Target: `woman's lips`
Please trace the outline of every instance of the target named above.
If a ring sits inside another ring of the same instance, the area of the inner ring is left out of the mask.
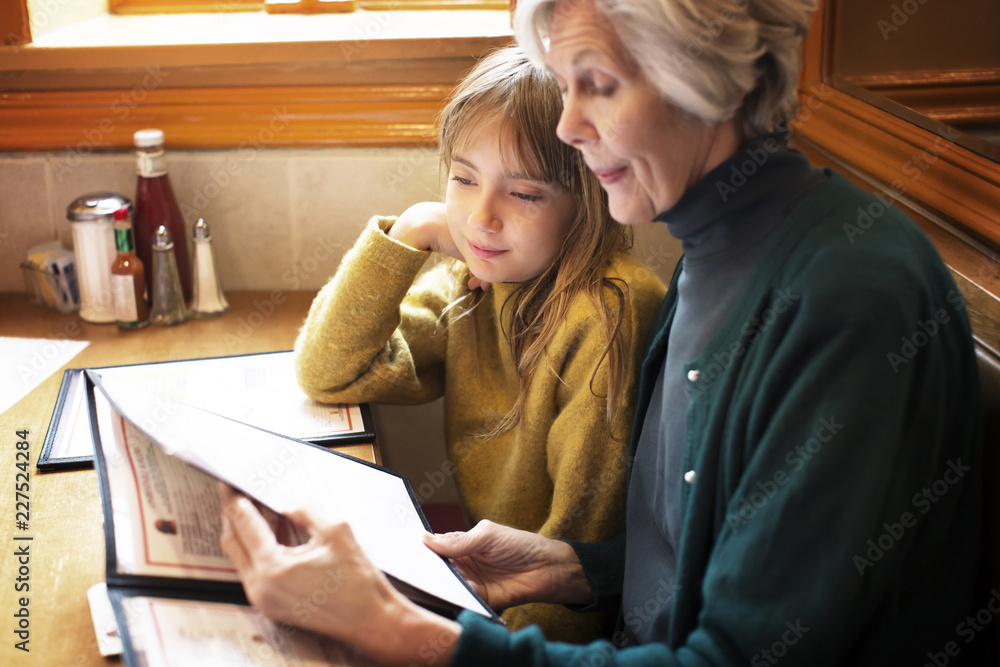
[[[616,169],[591,169],[601,184],[606,186],[611,185],[621,180],[626,175],[627,167],[614,168]]]
[[[507,252],[507,250],[497,250],[481,247],[469,241],[467,242],[474,255],[481,259],[493,259]]]

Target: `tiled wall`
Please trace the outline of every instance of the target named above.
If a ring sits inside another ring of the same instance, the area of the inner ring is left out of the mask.
[[[439,199],[440,185],[435,151],[425,149],[243,150],[223,151],[169,151],[167,161],[172,186],[189,228],[201,216],[210,224],[219,277],[225,290],[318,289],[335,269],[342,253],[352,245],[366,221],[373,214],[397,214],[414,202]],[[0,292],[23,292],[24,284],[18,266],[29,247],[58,238],[71,248],[73,235],[65,214],[68,203],[82,194],[110,189],[133,199],[135,188],[134,156],[130,153],[108,154],[0,154]],[[663,225],[645,225],[636,229],[636,253],[667,280],[678,257],[677,244],[667,235]]]
[[[337,150],[298,151],[249,149],[229,151],[169,151],[167,161],[172,186],[189,228],[201,216],[209,223],[221,282],[226,290],[286,289],[317,289],[323,284],[371,214],[400,212],[413,202],[438,198],[437,162],[432,150]],[[24,284],[17,266],[29,246],[58,238],[71,247],[72,233],[65,212],[71,200],[85,193],[108,190],[133,198],[135,190],[134,155],[127,153],[84,156],[60,154],[0,156],[0,291],[22,291]]]
[[[317,290],[324,284],[372,214],[397,214],[415,202],[440,199],[436,152],[425,149],[243,150],[223,151],[168,151],[167,163],[173,188],[189,228],[201,216],[210,224],[219,277],[225,290]],[[60,154],[0,155],[0,292],[23,292],[25,286],[18,266],[29,247],[58,238],[71,248],[73,235],[65,214],[67,204],[82,194],[109,189],[133,199],[135,187],[134,157],[131,153],[86,155]],[[450,479],[441,474],[444,451],[441,406],[438,401],[428,406],[377,406],[374,412],[386,463],[410,476],[423,501],[454,502],[457,497]],[[637,226],[635,252],[667,282],[679,256],[678,244],[666,233],[665,224]]]

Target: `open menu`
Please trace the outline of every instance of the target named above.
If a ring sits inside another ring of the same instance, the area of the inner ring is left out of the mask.
[[[88,370],[85,376],[104,516],[107,562],[107,588],[121,632],[126,665],[221,664],[218,660],[194,661],[171,656],[157,664],[151,655],[188,644],[194,656],[212,653],[196,648],[199,643],[224,653],[267,644],[245,664],[332,664],[326,642],[297,629],[292,641],[247,605],[236,571],[219,546],[221,507],[217,489],[219,479],[253,499],[263,510],[281,542],[293,545],[308,539],[282,516],[306,506],[322,521],[347,521],[365,554],[399,590],[419,604],[450,618],[467,609],[499,623],[499,618],[467,584],[448,561],[433,553],[420,539],[428,528],[407,478],[393,471],[176,401],[168,414],[162,410],[160,396],[120,380]],[[281,644],[310,658],[297,663],[283,653],[275,654],[275,662],[257,660]],[[337,581],[318,582],[316,592],[336,596]],[[297,646],[299,641],[314,642],[310,648]]]
[[[172,401],[181,401],[254,426],[318,444],[335,445],[373,442],[374,436],[371,413],[367,405],[319,403],[306,396],[298,386],[294,373],[293,352],[283,351],[93,368],[103,376],[121,379],[142,389],[154,392],[160,397],[162,410],[169,410]],[[86,401],[84,368],[65,370],[53,415],[37,465],[40,470],[49,470],[90,467],[94,450]]]

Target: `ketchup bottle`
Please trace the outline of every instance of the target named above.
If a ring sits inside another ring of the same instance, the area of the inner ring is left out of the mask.
[[[171,187],[164,157],[164,136],[161,129],[145,129],[134,132],[134,141],[137,157],[137,180],[133,228],[137,255],[146,267],[152,266],[152,254],[155,232],[161,225],[166,228],[174,242],[174,254],[185,300],[190,299],[192,294],[192,283],[184,221]],[[147,294],[153,294],[151,270],[146,272]]]

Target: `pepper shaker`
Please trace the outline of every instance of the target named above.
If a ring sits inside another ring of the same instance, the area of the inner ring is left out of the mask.
[[[152,253],[153,266],[152,270],[153,302],[150,320],[153,325],[168,326],[185,322],[188,316],[174,253],[174,246],[169,232],[165,226],[160,225],[155,232]]]
[[[190,307],[191,315],[196,318],[202,318],[220,315],[228,311],[229,305],[225,298],[215,269],[214,258],[211,242],[212,238],[208,225],[203,218],[199,218],[193,227],[194,263],[193,297]]]

